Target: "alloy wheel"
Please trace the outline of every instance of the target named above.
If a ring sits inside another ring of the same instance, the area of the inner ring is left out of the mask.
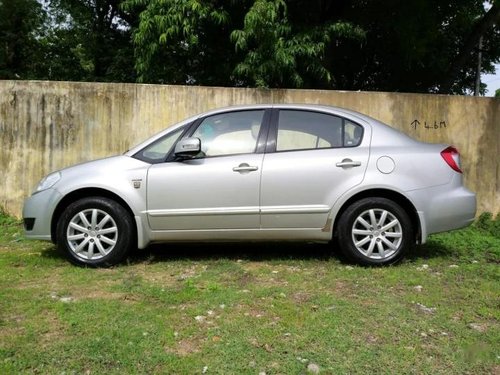
[[[371,259],[385,259],[394,255],[399,249],[403,239],[403,232],[401,223],[392,213],[384,209],[378,209],[374,208],[362,212],[354,221],[352,228],[352,238],[355,248],[363,255]]]
[[[66,239],[70,249],[78,257],[87,260],[94,260],[102,258],[110,253],[114,248],[118,239],[118,228],[114,219],[108,213],[99,209],[94,208],[83,210],[74,215],[67,226]]]

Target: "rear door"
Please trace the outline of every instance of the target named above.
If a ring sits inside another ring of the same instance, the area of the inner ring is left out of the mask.
[[[276,109],[269,137],[276,139],[265,154],[262,173],[261,192],[261,227],[265,229],[278,228],[322,228],[326,226],[329,212],[335,201],[348,190],[361,183],[364,177],[369,157],[369,142],[372,129],[367,125],[361,125],[348,119],[326,113],[304,110]]]

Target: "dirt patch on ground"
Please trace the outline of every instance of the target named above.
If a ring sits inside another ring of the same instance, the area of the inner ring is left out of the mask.
[[[40,290],[40,294],[47,294],[48,297],[54,300],[61,300],[64,302],[75,301],[85,299],[125,299],[125,293],[115,292],[111,290],[114,286],[118,284],[119,279],[116,275],[116,271],[110,270],[89,270],[89,272],[97,272],[100,276],[103,274],[110,274],[109,278],[96,277],[90,281],[83,281],[68,285],[63,276],[57,273],[53,273],[46,277],[38,277],[34,279],[21,282],[15,286],[15,289],[26,290]]]
[[[302,292],[299,292],[295,293],[291,296],[293,301],[297,304],[307,303],[307,302],[311,301],[312,297],[312,294],[310,293]]]
[[[234,280],[233,278],[233,280],[238,287],[241,288],[246,288],[247,286],[255,284],[256,280],[257,280],[256,277],[249,272],[246,271],[241,274]]]
[[[66,326],[59,319],[56,314],[50,311],[44,311],[44,319],[45,324],[43,327],[38,340],[38,346],[45,348],[57,343],[59,344],[67,339]]]
[[[199,277],[207,268],[207,266],[194,265],[187,267],[178,267],[180,266],[167,267],[160,269],[156,269],[147,264],[141,264],[133,267],[133,273],[145,281],[157,286],[168,287],[176,285],[180,282],[193,278]]]
[[[88,291],[82,291],[74,295],[76,299],[95,299],[118,300],[123,300],[131,301],[135,300],[128,295],[129,294],[118,292],[114,292],[106,290],[92,290]]]
[[[173,347],[166,347],[165,350],[168,353],[174,354],[181,357],[185,357],[195,353],[199,353],[203,344],[203,340],[196,338],[188,338],[177,341]]]
[[[57,283],[51,282],[47,287],[49,297],[54,300],[64,302],[75,302],[80,300],[91,299],[120,300],[127,300],[127,293],[117,292],[112,290],[114,286],[118,285],[118,280],[98,280],[91,283],[74,285],[70,289],[65,283]]]
[[[17,326],[13,327],[0,327],[0,347],[4,347],[5,349],[7,343],[12,342],[14,339],[23,335],[25,331],[24,327],[20,326]]]

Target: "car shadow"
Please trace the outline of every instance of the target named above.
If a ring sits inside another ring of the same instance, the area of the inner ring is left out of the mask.
[[[149,262],[162,262],[180,260],[192,260],[196,261],[225,259],[234,260],[262,261],[279,260],[328,260],[332,255],[332,246],[327,244],[303,243],[270,243],[250,242],[248,243],[192,243],[158,244],[152,245],[143,250],[137,250],[128,256],[128,262],[133,263],[148,261]]]
[[[55,245],[53,245],[41,250],[40,256],[44,258],[53,259],[64,259],[64,256],[58,249]]]
[[[453,258],[456,256],[456,252],[451,248],[435,242],[429,242],[423,245],[419,245],[414,249],[405,257],[406,261],[411,262],[424,259],[441,258]]]
[[[255,261],[290,260],[312,260],[325,261],[333,259],[343,264],[352,264],[343,255],[339,249],[330,244],[283,242],[248,242],[246,243],[176,243],[151,245],[144,249],[132,251],[127,258],[125,263],[129,264],[150,263],[157,263],[181,260],[204,261],[210,261],[222,259]],[[446,258],[451,258],[455,255],[453,249],[434,243],[418,246],[405,256],[404,263],[412,263],[422,259],[429,259],[441,257]],[[45,258],[58,259],[64,259],[64,257],[55,246],[51,246],[41,251],[41,256]]]
[[[127,261],[132,264],[144,262],[165,262],[179,260],[191,260],[195,261],[227,259],[232,260],[262,261],[285,260],[316,260],[320,261],[335,260],[343,264],[353,264],[342,253],[338,248],[331,244],[284,242],[263,243],[259,242],[250,242],[248,243],[190,243],[158,244],[152,245],[143,250],[137,250],[129,256]],[[442,258],[451,258],[455,255],[453,249],[434,243],[417,246],[405,256],[404,263],[413,263],[423,259]]]

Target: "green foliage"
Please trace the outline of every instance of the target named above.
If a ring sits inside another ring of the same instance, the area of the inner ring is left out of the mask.
[[[35,0],[2,0],[0,3],[0,79],[26,79],[35,78],[33,73],[34,67],[38,62],[40,46],[37,41],[43,24],[45,19],[40,3]]]
[[[219,0],[200,2],[192,0],[127,0],[123,6],[129,10],[142,8],[139,25],[134,34],[136,53],[136,67],[141,81],[192,84],[280,87],[329,88],[353,90],[375,90],[421,92],[437,92],[450,71],[450,66],[477,24],[487,14],[482,0],[412,0],[405,2],[390,0],[382,3],[374,0],[354,0],[331,3],[318,0],[246,0],[238,2]],[[491,72],[494,64],[500,57],[500,32],[496,26],[493,31],[483,34],[483,72]],[[454,93],[469,93],[474,84],[476,60],[472,54],[451,88]]]
[[[5,211],[3,207],[0,206],[0,230],[4,227],[11,227],[16,226],[19,224],[19,220],[18,220],[11,216]]]
[[[310,75],[315,78],[326,83],[331,83],[331,75],[329,71],[324,65],[324,57],[326,46],[336,37],[359,39],[364,36],[363,30],[345,22],[329,22],[322,25],[308,27],[301,30],[290,23],[288,15],[287,4],[282,0],[256,0],[245,16],[243,30],[234,30],[231,34],[231,38],[237,49],[246,52],[245,59],[236,66],[235,72],[238,77],[243,79],[246,84],[262,87],[302,87],[304,83],[303,75]]]
[[[226,8],[232,5],[233,1],[165,0],[128,0],[123,3],[123,9],[131,12],[144,7],[140,15],[140,22],[133,36],[135,47],[136,68],[139,82],[191,83],[216,84],[218,80],[228,81],[227,72],[232,63],[230,56],[226,56],[228,52],[228,27],[230,23],[229,12]]]
[[[47,11],[53,21],[48,26],[47,38],[49,42],[48,51],[52,56],[50,67],[47,72],[50,79],[61,80],[112,81],[130,81],[135,79],[133,64],[133,49],[131,43],[131,27],[134,23],[137,15],[121,12],[120,1],[116,0],[49,0],[47,7]],[[63,61],[59,65],[58,61]]]
[[[482,213],[479,217],[475,223],[476,227],[490,235],[500,239],[500,214],[497,214],[496,218],[493,218],[491,213]]]
[[[398,0],[389,0],[382,2],[371,0],[352,0],[352,5],[345,13],[345,17],[363,28],[367,31],[367,39],[361,48],[345,43],[334,48],[337,52],[332,63],[338,68],[337,82],[341,88],[368,90],[415,92],[437,92],[450,73],[450,66],[455,60],[469,35],[473,32],[474,25],[485,16],[486,12],[483,0],[411,0],[402,2]],[[500,60],[500,29],[496,26],[484,33],[482,73],[494,71],[494,63]],[[452,84],[452,94],[465,94],[473,92],[477,59],[477,50],[469,55],[466,65]]]
[[[134,81],[135,75],[133,64],[133,47],[131,43],[131,26],[134,20],[134,15],[126,14],[119,10],[119,0],[5,0],[0,2],[0,56],[0,78],[26,79],[73,80],[100,81]],[[130,19],[130,25],[124,18]]]
[[[482,59],[482,73],[491,73],[500,57],[499,1],[467,0],[340,0],[335,2],[320,0],[22,0],[1,0],[0,5],[0,78],[138,82],[224,86],[295,87],[323,89],[422,92],[437,92],[441,90],[457,94],[471,93],[474,86],[477,62],[477,39],[483,36]]]

